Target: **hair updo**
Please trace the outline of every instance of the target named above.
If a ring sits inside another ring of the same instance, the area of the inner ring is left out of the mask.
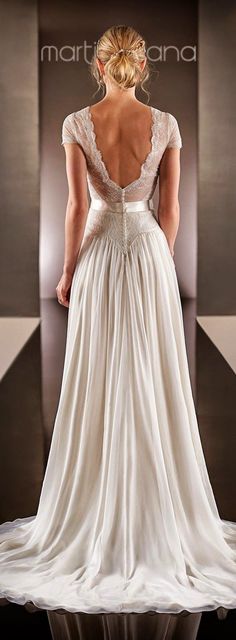
[[[98,68],[96,61],[96,57],[104,64],[106,76],[111,78],[119,87],[126,89],[140,85],[143,91],[148,94],[148,100],[150,93],[144,89],[144,84],[149,78],[150,74],[147,60],[143,71],[139,65],[146,57],[145,39],[132,27],[124,25],[118,25],[110,28],[104,32],[97,42],[97,47],[92,59],[90,70],[92,75],[98,83],[98,89],[102,86],[104,89],[105,84]]]

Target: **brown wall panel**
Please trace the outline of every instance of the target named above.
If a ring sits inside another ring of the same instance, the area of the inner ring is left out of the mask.
[[[38,34],[37,1],[11,0],[11,3],[0,1],[1,17],[1,28],[0,51],[1,116],[0,205],[0,256],[1,290],[0,315],[5,316],[39,316],[39,168],[38,145]]]
[[[227,315],[236,313],[235,281],[236,271],[235,251],[236,225],[235,207],[236,197],[236,173],[235,150],[236,127],[235,108],[236,93],[235,72],[236,57],[235,50],[236,16],[236,6],[233,0],[221,1],[215,4],[210,0],[201,0],[199,15],[199,196],[198,219],[198,314],[207,315]]]

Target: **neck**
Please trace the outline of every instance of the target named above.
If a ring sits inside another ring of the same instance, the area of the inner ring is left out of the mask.
[[[126,89],[124,89],[120,87],[118,87],[109,81],[107,81],[106,84],[106,93],[103,99],[110,102],[119,103],[125,104],[131,101],[137,100],[135,93],[136,86]]]

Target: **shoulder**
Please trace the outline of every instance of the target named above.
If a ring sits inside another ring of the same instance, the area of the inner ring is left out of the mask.
[[[64,117],[63,124],[68,124],[69,126],[70,122],[72,124],[74,120],[74,112],[73,112],[69,114]]]
[[[168,123],[170,126],[172,128],[177,125],[178,125],[178,123],[177,119],[174,115],[174,114],[167,112],[166,111],[166,115]]]
[[[78,111],[73,111],[65,116],[62,126],[62,144],[65,142],[75,142],[81,146],[84,152],[89,152],[89,137],[88,133],[89,129],[88,125],[88,121],[86,117],[88,111],[88,107],[84,107],[81,109],[76,110]]]
[[[170,121],[174,121],[172,120],[176,119],[174,115],[175,114],[173,114],[169,112],[165,112],[167,117]]]
[[[159,136],[159,141],[161,140],[163,147],[175,147],[182,148],[182,141],[179,128],[178,122],[176,117],[172,113],[161,110],[155,107],[153,107],[156,116],[156,120],[158,128]]]
[[[152,107],[152,108],[154,112],[154,118],[158,126],[162,132],[166,131],[168,133],[171,129],[174,123],[175,117],[170,113],[160,109],[156,107]]]
[[[182,140],[179,127],[178,121],[174,114],[170,113],[171,112],[166,112],[166,118],[167,130],[168,142],[167,146],[170,147],[174,147],[181,148],[182,146]]]
[[[66,115],[67,122],[72,125],[79,135],[80,132],[81,134],[87,129],[86,122],[87,124],[89,106],[85,106],[85,107],[73,112],[67,116]]]
[[[177,123],[177,119],[176,118],[172,113],[161,110],[155,107],[153,107],[151,108],[155,110],[154,111],[159,118],[162,123],[168,125],[173,126]]]
[[[74,118],[74,113],[67,114],[64,118],[62,125],[62,139],[61,144],[68,143],[73,143],[77,142],[75,133]]]
[[[73,117],[75,122],[79,122],[83,120],[87,113],[89,108],[89,106],[86,106],[76,111],[71,114]]]
[[[83,119],[83,113],[85,109],[80,109],[80,110],[72,112],[66,115],[63,120],[62,125],[62,144],[65,142],[76,142],[79,144],[83,143],[84,134]]]
[[[75,113],[74,112],[67,114],[64,118],[62,124],[62,130],[64,135],[74,131],[75,125],[75,117],[74,119]]]
[[[64,117],[63,124],[64,126],[64,124],[69,126],[70,125],[73,127],[82,120],[83,116],[84,115],[87,108],[87,106],[76,111],[70,113]]]

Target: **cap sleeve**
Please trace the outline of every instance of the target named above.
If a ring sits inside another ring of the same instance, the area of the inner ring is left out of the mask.
[[[168,139],[167,148],[180,148],[184,145],[182,145],[182,140],[177,119],[171,114],[169,114],[168,129]]]
[[[74,119],[74,113],[67,115],[64,120],[62,126],[62,139],[61,144],[68,143],[78,143],[78,141],[76,135]]]

